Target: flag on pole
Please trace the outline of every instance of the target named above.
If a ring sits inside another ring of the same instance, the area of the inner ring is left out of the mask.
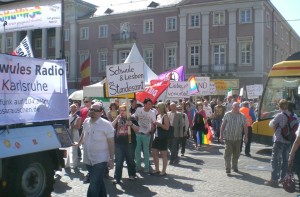
[[[164,80],[177,81],[182,81],[186,80],[184,78],[184,66],[180,66],[180,67],[173,69],[163,73],[158,76],[158,79]]]
[[[91,71],[90,73],[91,65],[91,56],[89,56],[81,65],[80,69],[81,73],[81,82],[80,87],[82,88],[84,86],[90,85],[90,75]]]
[[[232,95],[232,88],[230,87],[229,86],[227,94],[227,98],[232,97],[233,93]]]
[[[198,88],[196,79],[194,75],[190,76],[188,80],[189,84],[189,94],[194,94],[198,92]]]
[[[243,88],[243,86],[240,90],[240,92],[238,98],[237,97],[237,102],[241,103],[242,102],[243,92],[244,91]]]
[[[27,57],[32,57],[32,58],[34,57],[31,46],[30,42],[27,35],[25,37],[16,48],[12,53],[12,55],[16,56]]]

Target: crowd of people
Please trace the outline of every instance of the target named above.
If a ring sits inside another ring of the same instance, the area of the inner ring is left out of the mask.
[[[216,143],[224,143],[225,147],[224,157],[225,163],[225,171],[228,175],[232,171],[239,172],[238,159],[245,145],[245,156],[251,157],[252,124],[256,119],[255,107],[253,103],[246,101],[239,103],[230,96],[225,102],[220,98],[192,100],[186,100],[159,102],[155,104],[147,97],[141,105],[134,99],[130,100],[130,105],[120,104],[118,98],[109,105],[109,109],[106,113],[101,102],[85,97],[84,106],[79,109],[79,105],[75,102],[70,105],[70,122],[71,135],[75,145],[69,148],[66,167],[76,168],[81,157],[80,145],[83,149],[83,163],[87,166],[88,173],[83,182],[90,183],[87,196],[107,196],[103,179],[107,176],[109,171],[115,167],[113,184],[120,184],[122,180],[123,163],[126,161],[129,180],[134,180],[137,173],[145,173],[158,177],[167,176],[167,165],[177,165],[180,161],[179,150],[181,157],[185,156],[186,140],[192,137],[196,150],[202,146],[201,138],[208,128],[212,131]],[[292,142],[282,142],[276,131],[278,127],[273,126],[282,119],[276,117],[269,125],[274,128],[275,132],[274,136],[278,138],[274,142],[272,157],[272,173],[271,180],[265,182],[266,185],[277,186],[280,173],[281,179],[286,175],[288,163],[293,162],[300,143],[299,134],[289,157]],[[280,104],[280,109],[287,111],[287,103]],[[150,169],[150,159],[152,155],[154,168]],[[159,161],[162,157],[162,168],[160,169]]]

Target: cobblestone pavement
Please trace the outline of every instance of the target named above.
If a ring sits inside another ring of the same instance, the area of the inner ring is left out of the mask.
[[[296,193],[290,194],[284,191],[281,185],[277,188],[268,187],[263,185],[264,181],[270,178],[271,174],[270,158],[271,156],[271,147],[267,147],[263,145],[253,143],[251,152],[252,158],[247,157],[242,154],[239,159],[239,173],[232,172],[230,177],[225,174],[223,154],[224,150],[224,146],[220,144],[205,145],[197,150],[193,147],[189,140],[185,156],[181,157],[180,163],[175,165],[168,165],[167,171],[168,175],[164,177],[151,176],[144,173],[137,173],[138,178],[132,181],[128,179],[127,170],[125,167],[123,170],[123,177],[121,185],[112,185],[112,179],[114,170],[110,170],[110,178],[105,180],[107,191],[110,197],[121,196],[139,196],[146,197],[155,196],[174,197],[178,196],[183,197],[183,196],[228,197],[267,197],[300,196],[299,188],[297,183]],[[79,197],[86,196],[88,184],[83,184],[82,181],[87,172],[82,162],[77,170],[64,171],[56,177],[56,182],[52,193],[52,197]]]

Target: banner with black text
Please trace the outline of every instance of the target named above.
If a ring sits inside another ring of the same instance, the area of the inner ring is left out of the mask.
[[[66,73],[66,65],[65,60],[46,60],[13,56],[2,54],[0,54],[0,125],[7,125],[19,123],[38,122],[68,119],[68,99]]]

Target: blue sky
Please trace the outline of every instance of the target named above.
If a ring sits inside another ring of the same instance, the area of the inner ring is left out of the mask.
[[[293,28],[298,34],[300,37],[300,0],[271,0],[271,1],[273,4],[282,15],[290,24]]]

